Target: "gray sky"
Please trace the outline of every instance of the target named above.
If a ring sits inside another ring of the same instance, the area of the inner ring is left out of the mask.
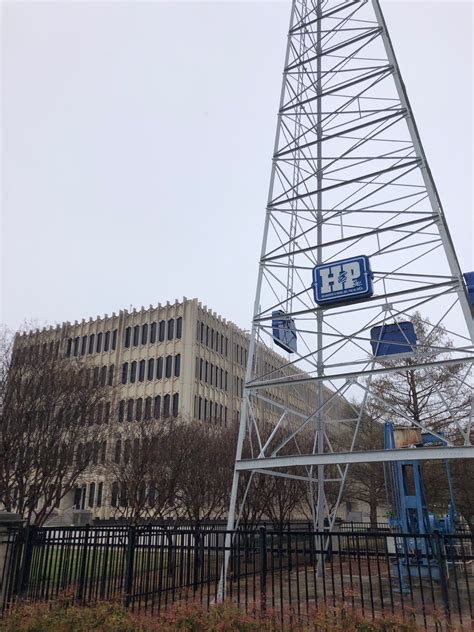
[[[250,323],[267,192],[290,4],[286,2],[4,2],[2,6],[2,168],[1,191],[2,237],[1,321],[15,328],[25,319],[36,319],[41,324],[53,324],[183,297],[195,297],[246,329]],[[462,268],[472,271],[473,215],[472,87],[473,79],[473,3],[384,0],[382,4],[425,148],[443,203]]]

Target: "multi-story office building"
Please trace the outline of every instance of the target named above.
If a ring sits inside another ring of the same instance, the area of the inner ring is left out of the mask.
[[[85,413],[88,418],[77,420],[83,424],[107,422],[107,437],[94,457],[95,466],[72,493],[61,501],[61,510],[73,507],[92,510],[94,517],[108,518],[112,513],[112,487],[101,464],[116,457],[117,444],[133,422],[141,420],[176,417],[186,420],[205,420],[217,426],[225,426],[238,420],[241,406],[249,340],[248,334],[194,299],[184,300],[130,311],[124,310],[114,314],[64,324],[20,335],[16,344],[22,347],[35,347],[37,352],[52,352],[59,356],[85,359],[93,381],[103,386],[111,386],[109,399]],[[283,403],[277,388],[268,390],[269,402],[256,411],[270,422],[278,419]],[[256,360],[270,370],[282,365],[282,357],[264,345],[259,345]],[[314,396],[314,386],[301,386],[290,405],[296,410],[305,411],[305,401]]]

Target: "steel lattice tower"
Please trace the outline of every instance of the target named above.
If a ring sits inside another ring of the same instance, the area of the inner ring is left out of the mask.
[[[439,393],[439,404],[446,409],[446,417],[463,437],[464,445],[417,451],[417,458],[472,458],[471,431],[472,417],[457,419],[453,403],[457,393],[468,384],[474,356],[474,332],[472,308],[438,194],[426,158],[378,0],[293,0],[257,285],[228,526],[231,531],[239,517],[238,497],[239,477],[246,475],[242,503],[251,491],[254,476],[271,475],[303,479],[314,492],[314,526],[322,530],[325,518],[332,525],[350,462],[406,460],[406,450],[355,453],[357,432],[372,394],[371,380],[408,368],[422,373],[456,365],[449,393]],[[363,255],[369,258],[373,275],[373,295],[361,300],[325,305],[314,302],[311,273],[316,266]],[[426,339],[411,353],[382,358],[371,352],[371,331],[377,327],[408,320],[418,311],[428,315]],[[273,314],[277,309],[295,324],[298,349],[272,367],[261,360],[260,348],[274,345]],[[328,427],[335,428],[339,422],[352,431],[352,441],[345,452],[334,452]],[[325,499],[328,466],[338,473],[330,482],[339,486],[337,502],[330,512]],[[441,328],[452,341],[452,346],[440,347],[431,341]],[[262,407],[271,405],[276,413],[272,424],[262,423]],[[299,436],[311,434],[313,450],[300,453]],[[415,420],[397,414],[397,421],[424,428],[428,420]],[[298,405],[301,400],[309,410]]]

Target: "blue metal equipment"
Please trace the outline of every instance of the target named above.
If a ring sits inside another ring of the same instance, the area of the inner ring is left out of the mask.
[[[401,321],[371,328],[371,344],[374,357],[383,357],[393,355],[411,353],[415,350],[417,339],[416,331],[412,322],[408,321]]]
[[[470,298],[471,304],[474,308],[474,272],[467,272],[463,274],[468,292]]]
[[[294,320],[289,317],[283,310],[276,310],[272,312],[272,330],[274,342],[279,346],[289,353],[295,353],[297,350],[297,335]]]
[[[401,591],[408,591],[410,574],[440,580],[445,573],[441,574],[439,551],[437,553],[433,535],[437,532],[441,535],[455,534],[457,519],[449,462],[445,462],[450,498],[447,514],[441,518],[428,511],[425,492],[420,465],[420,461],[412,460],[384,463],[386,491],[393,510],[393,515],[388,522],[400,532],[412,536],[407,539],[396,538],[398,576],[400,580]],[[435,445],[447,445],[445,441],[429,433],[421,433],[421,443],[412,443],[413,449]],[[395,449],[402,446],[396,444],[394,424],[387,422],[384,429],[384,437],[385,449]],[[417,569],[410,572],[410,566]]]

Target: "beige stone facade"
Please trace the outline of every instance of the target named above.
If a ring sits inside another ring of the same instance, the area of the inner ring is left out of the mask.
[[[55,353],[59,356],[85,358],[93,379],[104,386],[112,386],[110,400],[87,413],[94,418],[78,420],[83,423],[107,423],[107,439],[98,448],[93,469],[76,490],[63,499],[60,510],[67,511],[74,507],[92,511],[94,517],[107,518],[113,514],[111,506],[111,486],[102,464],[113,459],[117,440],[127,433],[128,424],[140,419],[174,416],[190,421],[202,419],[218,426],[226,426],[237,421],[240,414],[249,341],[249,334],[194,299],[183,300],[131,311],[125,310],[112,314],[23,334],[17,339],[17,344]],[[272,423],[281,413],[279,405],[286,405],[277,389],[269,389],[268,398],[276,404],[261,404],[258,414]],[[270,371],[285,362],[282,357],[263,345],[258,345],[256,362],[263,362]],[[303,386],[290,405],[304,414],[306,401],[314,397],[314,386]]]

